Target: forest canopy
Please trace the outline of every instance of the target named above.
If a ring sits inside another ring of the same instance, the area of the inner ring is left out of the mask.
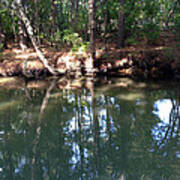
[[[20,18],[17,12],[19,3],[21,4],[25,13],[30,21],[33,28],[34,34],[38,41],[39,42],[46,41],[60,45],[63,41],[69,44],[72,44],[73,48],[77,48],[85,43],[89,41],[90,33],[89,28],[88,9],[92,6],[89,4],[94,4],[94,18],[96,22],[96,38],[105,38],[109,33],[113,36],[118,37],[118,29],[124,28],[124,37],[128,42],[135,43],[136,38],[140,36],[146,37],[149,42],[151,42],[157,38],[161,30],[168,29],[179,30],[180,23],[179,0],[126,0],[88,0],[29,0],[1,0],[0,9],[0,33],[4,38],[18,40],[18,35],[27,36]],[[119,23],[119,19],[123,19],[119,16],[123,16],[124,26],[122,28],[122,22]]]

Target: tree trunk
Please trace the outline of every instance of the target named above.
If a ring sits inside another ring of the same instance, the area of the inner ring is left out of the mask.
[[[53,21],[52,19],[51,28],[51,40],[52,38],[51,42],[51,46],[53,44],[54,38],[53,38],[56,32],[57,32],[58,26],[58,22],[57,17],[58,19],[58,6],[56,1],[54,0],[52,0],[51,10],[51,14]]]
[[[78,15],[79,5],[79,0],[76,0],[75,3],[76,17]]]
[[[1,49],[2,48],[4,47],[1,47],[4,43],[5,36],[4,35],[2,31],[2,27],[1,18],[0,20],[0,51]]]
[[[35,26],[37,34],[37,41],[39,46],[41,44],[40,35],[40,21],[39,12],[40,14],[39,7],[39,0],[34,0],[35,6]]]
[[[124,43],[125,39],[124,35],[125,25],[125,18],[123,9],[124,5],[124,1],[126,0],[120,0],[120,6],[119,15],[118,22],[119,24],[118,37],[117,47],[120,48],[124,47]]]
[[[16,11],[17,14],[20,19],[24,24],[26,28],[28,35],[34,48],[35,49],[38,56],[40,60],[41,60],[45,67],[46,68],[50,71],[49,72],[53,74],[53,75],[57,75],[58,74],[57,71],[55,71],[48,63],[48,61],[45,57],[41,51],[38,46],[35,38],[33,33],[33,29],[31,25],[29,20],[24,12],[24,9],[23,9],[21,0],[16,0],[16,5],[15,7],[17,8]]]
[[[58,10],[58,16],[57,14],[58,18],[58,27],[60,31],[65,30],[63,28],[64,18],[63,9],[63,5],[62,1],[59,1],[57,6]]]
[[[12,27],[14,38],[14,40],[17,44],[18,40],[18,35],[16,29],[16,27],[14,26],[16,26],[14,14],[14,10],[12,13],[11,21],[12,23]]]
[[[106,43],[106,37],[107,31],[107,27],[110,22],[109,9],[108,0],[106,0],[104,1],[106,9],[105,10],[104,25],[103,23],[104,27],[103,26],[104,33],[104,37],[103,38],[105,50],[107,50]]]
[[[78,20],[79,11],[78,13],[79,7],[79,0],[72,0],[71,3],[72,1],[71,8],[71,22],[73,25],[74,26],[75,26]]]
[[[25,51],[27,49],[26,40],[25,34],[26,34],[24,30],[24,26],[21,20],[18,20],[18,29],[19,41],[19,45],[22,51]]]
[[[73,18],[74,14],[74,7],[75,3],[74,0],[71,0],[71,6],[70,15],[71,23],[73,23],[74,17]]]
[[[2,23],[1,22],[1,18],[0,20],[0,52],[3,48],[7,48],[7,41],[6,43],[7,38],[5,34],[3,32]]]
[[[90,37],[90,57],[89,59],[86,67],[87,71],[92,71],[94,68],[94,64],[96,52],[96,18],[95,20],[96,12],[96,0],[88,0],[89,14],[89,21]]]

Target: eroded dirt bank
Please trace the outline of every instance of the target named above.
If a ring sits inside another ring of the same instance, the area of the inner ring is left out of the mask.
[[[175,37],[168,37],[168,42],[164,39],[160,41],[157,45],[149,46],[140,44],[135,47],[131,46],[121,49],[117,49],[115,44],[111,43],[107,44],[105,50],[102,43],[97,43],[97,51],[96,53],[97,59],[95,63],[96,71],[96,75],[115,76],[126,76],[135,78],[150,79],[148,78],[154,79],[173,78],[180,79],[180,47],[177,41],[174,40]],[[30,48],[24,52],[19,49],[18,47],[13,44],[7,50],[3,51],[0,55],[0,75],[5,77],[10,76],[21,76],[33,78],[39,78],[46,77],[51,75],[38,58],[34,50]],[[89,53],[80,51],[76,52],[72,52],[70,49],[66,48],[60,50],[50,47],[46,46],[42,46],[42,50],[45,55],[49,60],[49,64],[53,67],[58,71],[60,75],[67,75],[76,78],[86,75],[86,63],[89,57]]]

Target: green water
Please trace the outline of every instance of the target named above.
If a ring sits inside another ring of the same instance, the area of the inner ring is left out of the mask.
[[[92,89],[62,90],[58,89],[56,84],[49,83],[46,88],[41,89],[29,88],[10,89],[5,87],[0,88],[0,180],[7,180],[92,180],[96,179],[99,180],[168,180],[180,180],[180,94],[179,89],[176,85],[171,87],[167,85],[146,87],[146,84],[141,84],[139,88],[132,88],[122,87],[122,82],[115,86],[98,84],[97,88],[92,86]]]

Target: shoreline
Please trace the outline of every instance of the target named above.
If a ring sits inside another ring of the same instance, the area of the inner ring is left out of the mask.
[[[93,78],[98,76],[117,77],[128,77],[138,79],[168,79],[180,79],[180,48],[179,41],[174,41],[170,42],[166,42],[165,44],[161,44],[152,46],[144,45],[140,44],[136,46],[130,46],[121,49],[117,49],[115,43],[110,43],[106,45],[106,49],[103,48],[103,43],[101,42],[97,43],[96,57],[96,61],[94,63],[94,68],[89,75],[86,70],[86,66],[89,56],[89,51],[79,51],[73,52],[70,48],[66,47],[60,49],[46,45],[42,45],[41,49],[43,53],[48,60],[49,61],[49,65],[58,71],[59,76],[63,76],[66,75],[67,77],[77,79],[81,77],[87,77],[89,76]],[[52,75],[44,66],[42,62],[39,60],[37,55],[33,48],[29,48],[25,51],[20,50],[17,44],[10,44],[9,48],[0,53],[0,76],[5,77],[13,77],[18,76],[23,77],[29,79],[43,79]]]

